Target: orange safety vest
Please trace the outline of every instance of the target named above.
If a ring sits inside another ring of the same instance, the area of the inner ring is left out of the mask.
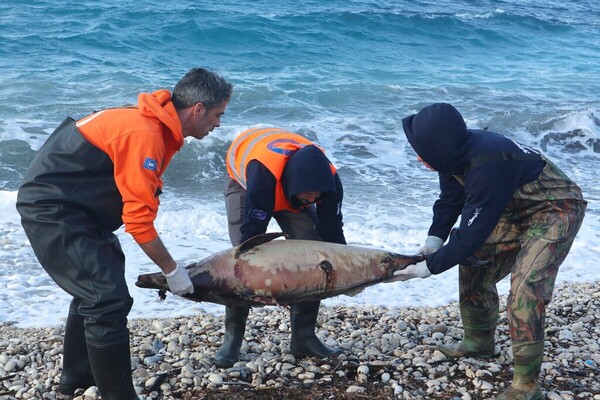
[[[289,158],[298,150],[308,145],[316,145],[309,140],[297,134],[278,128],[252,128],[241,133],[232,143],[228,150],[226,158],[226,165],[229,176],[240,184],[243,188],[247,189],[246,167],[251,160],[259,160],[274,176],[277,182],[276,187],[274,212],[286,210],[291,211],[300,211],[294,208],[285,196],[281,180],[284,168]],[[336,173],[335,167],[330,163],[332,175]]]

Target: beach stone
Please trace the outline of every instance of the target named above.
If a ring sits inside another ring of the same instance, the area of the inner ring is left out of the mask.
[[[494,387],[492,384],[484,380],[478,379],[477,378],[474,382],[475,386],[479,389],[485,391],[493,389]]]
[[[408,328],[408,324],[407,323],[403,321],[399,321],[396,326],[396,330],[399,331],[404,331]]]
[[[211,389],[227,392],[242,387],[257,391],[306,385],[336,384],[343,392],[353,386],[365,389],[356,395],[368,397],[373,387],[388,388],[395,399],[417,399],[442,397],[454,400],[491,397],[507,388],[505,372],[512,368],[511,341],[507,326],[499,323],[496,338],[499,356],[492,359],[467,358],[449,361],[432,345],[437,342],[454,343],[462,337],[461,320],[449,317],[458,307],[454,304],[442,307],[424,309],[406,308],[389,310],[370,307],[321,307],[319,315],[322,327],[317,333],[325,343],[345,344],[343,354],[332,359],[298,358],[280,349],[289,347],[289,330],[280,333],[278,328],[289,318],[289,312],[277,307],[265,309],[249,317],[248,327],[239,362],[232,368],[221,370],[214,367],[213,358],[223,339],[222,318],[206,313],[197,316],[155,320],[130,321],[133,377],[135,387],[141,399],[177,400],[176,393],[188,392],[192,395]],[[577,284],[555,287],[556,306],[553,301],[548,308],[544,360],[539,382],[553,382],[547,396],[550,400],[585,399],[599,400],[600,329],[598,319],[564,312],[560,307],[560,298],[585,298],[578,292],[587,290],[585,313],[600,315],[600,295],[594,286]],[[62,330],[54,328],[56,341],[48,341],[49,329],[20,329],[0,324],[0,377],[11,374],[15,376],[0,383],[0,393],[11,388],[19,399],[37,399],[43,394],[42,400],[63,399],[56,391],[61,372],[62,352]],[[159,377],[164,380],[154,393],[147,393]],[[447,333],[435,332],[443,324],[448,328]],[[429,316],[425,323],[430,327],[421,327],[424,313]],[[375,385],[365,385],[370,377]],[[160,332],[155,330],[156,325],[165,328]]]
[[[576,322],[571,326],[571,330],[575,333],[579,333],[584,331],[585,327],[584,323],[582,322]]]
[[[219,374],[210,374],[208,378],[208,379],[211,383],[220,384],[223,382],[223,377]]]
[[[10,359],[12,360],[7,361],[3,368],[6,372],[13,372],[17,370],[17,364],[16,360]]]
[[[367,390],[363,387],[354,385],[352,385],[348,387],[346,391],[348,393],[363,393]]]
[[[100,397],[97,387],[94,386],[87,389],[82,396],[83,400],[98,400]]]

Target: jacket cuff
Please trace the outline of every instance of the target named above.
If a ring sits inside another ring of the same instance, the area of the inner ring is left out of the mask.
[[[149,242],[157,238],[158,234],[153,225],[151,228],[143,232],[139,233],[132,233],[130,232],[136,242],[136,243],[141,244]]]

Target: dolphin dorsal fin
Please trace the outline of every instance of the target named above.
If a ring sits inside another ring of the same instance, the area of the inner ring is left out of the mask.
[[[235,254],[235,258],[238,258],[242,254],[255,247],[264,243],[266,243],[275,239],[282,236],[285,236],[285,234],[281,232],[276,232],[272,233],[267,233],[258,235],[251,238],[239,245],[237,249]]]

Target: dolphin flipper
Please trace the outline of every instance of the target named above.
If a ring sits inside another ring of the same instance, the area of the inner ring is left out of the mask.
[[[257,246],[275,239],[282,236],[285,236],[285,234],[281,232],[275,232],[273,233],[267,233],[255,236],[249,239],[238,246],[234,257],[237,259],[241,255],[251,249]]]

